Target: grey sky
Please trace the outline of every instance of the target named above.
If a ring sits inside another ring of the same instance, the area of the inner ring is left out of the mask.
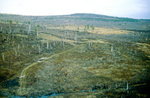
[[[150,20],[150,9],[149,4],[150,6],[150,0],[0,0],[0,13],[20,14],[23,15],[59,15],[77,13],[89,13],[102,14],[106,15],[123,17],[140,18],[149,18]]]

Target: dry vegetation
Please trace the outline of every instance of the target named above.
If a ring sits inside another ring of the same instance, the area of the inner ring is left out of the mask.
[[[57,27],[59,26],[55,27],[47,27],[50,29],[67,30],[77,31],[78,30],[80,32],[84,32],[85,31],[91,33],[102,34],[106,35],[105,34],[107,35],[108,34],[125,34],[129,32],[125,30],[121,30],[116,28],[110,29],[112,28],[100,27],[93,27],[93,24],[90,28],[90,25],[88,28],[90,29],[85,28],[87,27],[82,25],[81,26],[77,26],[71,25],[73,26],[61,26]]]
[[[98,23],[94,21],[91,25],[86,23],[92,20],[87,20],[83,22],[85,25],[81,23],[77,24],[61,24],[57,21],[59,25],[55,24],[50,24],[37,18],[36,20],[39,20],[39,25],[34,19],[33,17],[28,17],[28,20],[33,19],[33,20],[29,22],[25,22],[19,21],[19,22],[7,20],[7,21],[0,16],[0,71],[0,97],[22,97],[20,96],[29,97],[49,97],[76,98],[80,98],[119,97],[149,97],[147,90],[149,87],[149,81],[150,77],[149,73],[150,55],[150,33],[147,29],[143,30],[135,30],[137,29],[129,30],[123,30],[118,27],[117,28],[118,22],[113,26],[116,26],[115,28],[111,26],[94,26],[93,23]],[[135,27],[139,27],[138,26],[135,21],[129,19],[128,21],[120,20],[119,22],[130,25],[131,24],[136,24]],[[112,20],[112,24],[114,24],[115,19],[110,17],[105,17],[104,19]],[[26,17],[21,18],[27,20]]]

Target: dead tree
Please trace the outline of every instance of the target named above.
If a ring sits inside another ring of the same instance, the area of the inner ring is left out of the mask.
[[[28,27],[28,36],[30,34],[31,28],[31,24],[29,24]]]
[[[92,46],[92,42],[88,42],[88,47],[91,48]]]
[[[39,33],[39,29],[40,25],[37,25],[36,28],[36,34],[38,38]]]
[[[41,50],[40,46],[38,46],[38,52],[40,55]]]
[[[111,50],[112,54],[114,50],[113,48],[113,45],[111,45]]]
[[[47,41],[47,49],[49,49],[49,43]]]
[[[75,32],[75,36],[74,37],[75,43],[77,43],[77,32]]]
[[[3,52],[2,55],[2,60],[5,61],[5,56]]]

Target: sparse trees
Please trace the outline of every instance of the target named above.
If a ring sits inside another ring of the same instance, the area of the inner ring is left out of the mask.
[[[92,30],[96,30],[95,29],[94,25],[88,25],[90,24],[86,25],[85,26],[84,31],[86,31],[90,29]]]

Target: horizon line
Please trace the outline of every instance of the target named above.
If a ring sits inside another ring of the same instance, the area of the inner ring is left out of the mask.
[[[29,16],[38,17],[42,17],[46,16],[44,17],[51,16],[66,16],[78,14],[89,14],[93,15],[91,14],[96,15],[101,15],[111,17],[124,18],[136,19],[141,20],[139,19],[144,20],[150,20],[150,18],[135,18],[129,17],[117,16],[107,15],[103,14],[91,13],[77,13],[63,14],[59,14],[55,15],[57,14],[53,15],[28,15],[20,14],[10,13],[6,13],[0,12],[0,14],[14,15],[23,16],[31,17]]]

